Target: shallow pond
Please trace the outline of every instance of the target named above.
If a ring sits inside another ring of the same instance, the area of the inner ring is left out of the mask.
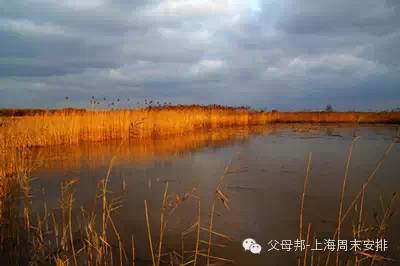
[[[168,194],[174,197],[190,192],[201,198],[201,225],[208,229],[210,208],[220,177],[226,172],[221,188],[229,209],[218,198],[215,210],[213,231],[232,237],[231,241],[214,234],[211,240],[216,244],[211,251],[212,255],[234,260],[237,265],[294,265],[300,253],[292,251],[268,251],[271,247],[268,243],[272,240],[296,240],[299,236],[299,221],[300,207],[309,153],[313,154],[309,180],[305,195],[303,238],[307,232],[307,226],[311,223],[310,244],[315,236],[318,242],[332,237],[336,227],[340,195],[348,152],[353,136],[360,136],[353,150],[345,194],[344,205],[346,209],[376,166],[388,146],[397,136],[397,127],[385,125],[364,125],[360,126],[344,125],[277,124],[265,127],[226,129],[190,134],[183,136],[148,141],[125,143],[93,143],[76,146],[57,146],[38,150],[36,155],[37,167],[32,174],[32,204],[35,211],[58,208],[61,183],[71,178],[76,178],[80,181],[75,185],[75,200],[76,224],[80,207],[91,209],[99,192],[98,183],[106,175],[111,159],[115,156],[109,183],[109,198],[119,198],[123,204],[113,215],[115,222],[129,253],[132,235],[136,242],[136,265],[150,265],[144,208],[144,199],[148,202],[151,227],[155,244],[158,237],[160,213],[165,186],[168,182]],[[363,220],[366,225],[373,227],[395,192],[400,192],[400,145],[395,143],[390,153],[366,189]],[[169,219],[163,252],[175,250],[181,254],[181,233],[197,221],[197,202],[193,197],[180,205]],[[385,238],[389,241],[389,250],[383,255],[400,260],[400,215],[396,213],[389,220]],[[259,256],[243,250],[242,240],[252,237],[264,248]],[[353,239],[352,224],[357,219],[357,212],[352,210],[344,225],[342,239]],[[194,249],[195,232],[185,238],[185,250],[189,251]],[[312,255],[314,260],[325,255],[326,251],[315,251]],[[204,231],[201,235],[201,240],[208,241],[208,234]],[[200,250],[206,253],[207,244],[200,243]],[[399,207],[398,202],[392,207]]]

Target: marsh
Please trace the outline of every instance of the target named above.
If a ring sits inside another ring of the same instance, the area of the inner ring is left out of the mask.
[[[213,237],[215,242],[222,245],[213,247],[212,255],[234,260],[237,265],[265,265],[266,261],[274,265],[294,265],[299,254],[294,252],[267,252],[267,243],[272,240],[297,239],[299,234],[299,220],[300,204],[309,153],[313,152],[311,168],[304,204],[304,224],[312,224],[312,236],[319,239],[332,238],[336,228],[338,211],[345,167],[350,145],[355,136],[359,136],[353,150],[344,200],[345,208],[349,206],[383,155],[388,145],[396,139],[398,128],[394,125],[310,124],[276,124],[266,126],[220,129],[187,134],[178,138],[171,137],[138,142],[111,142],[37,148],[35,152],[38,166],[32,173],[31,189],[33,212],[41,212],[58,208],[61,184],[72,177],[80,180],[74,187],[75,198],[73,211],[78,214],[81,208],[95,209],[94,199],[98,193],[98,183],[107,173],[111,159],[115,157],[109,181],[110,196],[119,199],[122,206],[114,213],[115,222],[124,243],[129,244],[133,235],[136,245],[136,260],[139,265],[151,265],[144,211],[144,199],[148,202],[153,238],[158,239],[159,215],[162,205],[164,188],[168,182],[168,194],[181,195],[193,191],[201,198],[201,217],[206,227],[208,222],[210,207],[220,176],[225,174],[222,190],[229,200],[227,208],[222,204],[217,206],[214,222],[214,230],[232,239]],[[400,151],[398,144],[394,144],[393,148],[369,185],[365,194],[363,224],[373,227],[389,202],[393,194],[400,191],[398,179]],[[179,206],[169,221],[165,236],[163,252],[176,251],[181,253],[181,233],[196,222],[197,208],[196,202],[188,201]],[[400,217],[396,212],[388,222],[384,237],[389,241],[389,249],[383,256],[398,260],[400,252],[399,232]],[[241,242],[250,236],[266,247],[258,257],[243,251]],[[342,239],[353,239],[352,227],[357,217],[354,209],[343,226]],[[193,249],[194,234],[185,239],[188,249]],[[75,215],[75,223],[79,223],[79,215]],[[206,244],[200,244],[200,249],[205,248]],[[344,252],[343,257],[352,255]],[[323,253],[314,257],[327,255]]]

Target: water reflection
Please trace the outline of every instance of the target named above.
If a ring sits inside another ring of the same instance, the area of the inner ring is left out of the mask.
[[[42,208],[45,199],[49,208],[57,208],[60,184],[72,176],[80,179],[79,184],[76,188],[76,205],[93,208],[93,199],[97,193],[97,184],[107,171],[111,157],[117,156],[110,180],[110,189],[114,196],[122,197],[123,205],[116,218],[125,242],[129,243],[132,234],[136,238],[138,259],[146,264],[149,258],[145,229],[143,200],[148,200],[152,225],[157,228],[164,187],[168,181],[171,194],[183,194],[195,188],[202,201],[201,217],[207,224],[210,204],[220,176],[224,173],[225,166],[233,160],[222,189],[229,198],[229,211],[219,205],[215,222],[215,230],[234,237],[234,242],[228,244],[227,248],[214,250],[219,255],[235,259],[238,265],[265,265],[266,260],[275,265],[289,265],[296,261],[295,253],[265,253],[255,257],[241,251],[241,239],[252,237],[265,244],[270,240],[295,239],[298,234],[299,200],[303,187],[307,156],[310,151],[315,155],[305,205],[305,223],[313,223],[313,232],[322,236],[331,236],[335,226],[340,191],[347,152],[353,135],[358,134],[361,138],[354,151],[345,201],[347,206],[363,184],[388,145],[396,134],[397,128],[389,126],[364,126],[356,127],[345,125],[274,125],[266,128],[247,128],[200,132],[179,137],[132,143],[94,143],[69,147],[55,147],[37,150],[37,159],[42,166],[33,173],[37,180],[32,184],[33,203],[37,211]],[[397,164],[400,153],[399,147],[395,146],[391,154],[369,188],[366,203],[370,214],[380,209],[379,197],[386,198],[400,189]],[[192,225],[196,218],[197,212],[195,202],[189,201],[179,208],[170,221],[166,238],[168,248],[180,250],[180,232]],[[399,253],[398,228],[392,226],[389,237],[392,249],[391,257]],[[400,223],[399,215],[393,217],[394,224]],[[351,222],[345,234],[351,235]]]
[[[82,167],[82,163],[86,163],[85,166],[90,166],[94,168],[100,163],[108,160],[114,156],[118,157],[117,165],[129,161],[133,161],[142,162],[153,159],[155,157],[163,157],[183,155],[187,153],[193,153],[206,147],[215,149],[240,142],[244,143],[249,140],[250,136],[263,135],[266,131],[266,126],[261,127],[216,129],[218,130],[194,132],[174,137],[140,140],[128,142],[112,142],[102,143],[96,142],[70,146],[55,146],[44,148],[39,148],[35,150],[36,164],[38,168],[45,169],[63,168],[64,169]]]

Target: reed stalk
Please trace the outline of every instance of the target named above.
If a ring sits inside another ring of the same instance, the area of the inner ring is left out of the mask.
[[[308,157],[306,174],[305,177],[304,181],[303,190],[301,198],[300,212],[299,219],[299,240],[302,240],[303,236],[302,237],[303,227],[303,222],[304,210],[305,198],[310,176],[312,159],[312,152],[310,152]],[[301,261],[299,256],[298,260],[298,264],[299,266],[301,265]]]
[[[153,265],[156,265],[155,257],[154,255],[153,244],[152,240],[150,224],[148,212],[148,207],[146,199],[144,202],[145,210],[145,214],[147,230],[149,244],[151,255]]]
[[[386,148],[384,153],[369,176],[368,177],[364,184],[364,185],[361,190],[357,193],[355,197],[346,210],[342,216],[341,220],[339,221],[338,222],[338,227],[342,225],[346,218],[354,207],[357,202],[365,191],[370,183],[374,178],[388,156],[390,152],[394,146],[395,142],[393,140]],[[330,256],[331,252],[329,250],[327,253],[327,257],[325,262],[325,266],[329,266]],[[334,240],[337,236],[338,231],[336,229],[333,237]]]
[[[343,205],[344,201],[345,191],[349,173],[350,164],[352,156],[354,146],[359,137],[355,137],[352,141],[349,150],[345,168],[345,172],[341,190],[339,208],[338,216],[337,229],[337,239],[339,240],[341,236],[341,224],[340,222],[342,218]],[[339,266],[339,250],[337,250],[336,255],[336,266]]]

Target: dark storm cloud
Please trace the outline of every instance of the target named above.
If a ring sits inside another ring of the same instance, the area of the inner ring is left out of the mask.
[[[257,1],[237,0],[136,0],[88,0],[84,1],[72,0],[61,1],[49,0],[0,0],[0,106],[61,106],[65,104],[64,96],[69,96],[71,104],[85,106],[90,96],[113,98],[122,97],[140,100],[149,98],[163,102],[190,103],[248,104],[258,107],[276,107],[286,109],[322,108],[328,102],[343,109],[358,109],[391,108],[400,105],[399,77],[400,71],[400,3],[395,0],[380,1],[372,0],[273,0]]]
[[[290,33],[305,34],[315,34],[354,33],[367,33],[380,35],[390,33],[397,30],[400,22],[399,13],[399,5],[393,1],[355,0],[348,1],[344,0],[338,0],[334,1],[328,0],[313,0],[293,1],[287,1],[286,13],[278,23],[278,28]]]

